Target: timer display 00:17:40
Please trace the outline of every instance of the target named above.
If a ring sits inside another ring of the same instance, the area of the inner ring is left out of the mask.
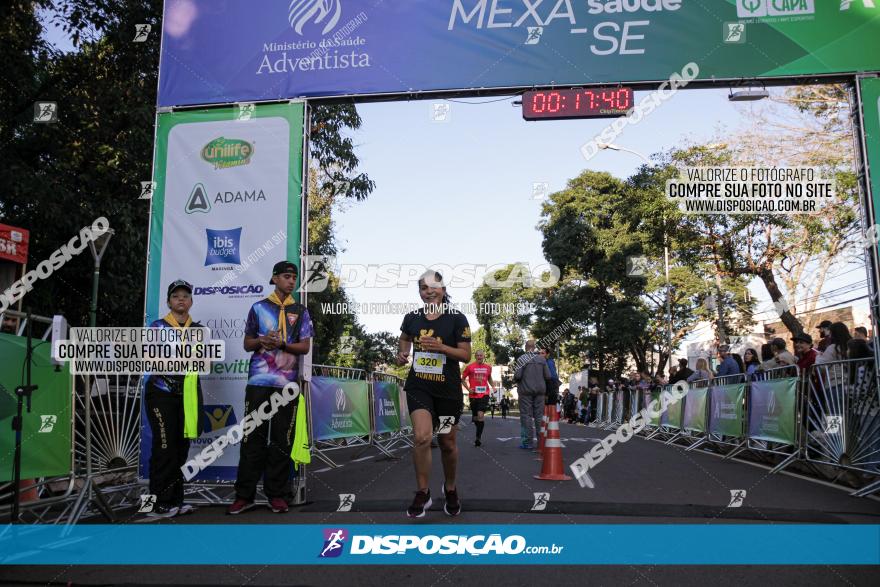
[[[625,115],[634,103],[633,89],[625,87],[607,89],[577,89],[534,91],[525,92],[522,97],[523,119],[530,120],[580,118],[613,117]]]

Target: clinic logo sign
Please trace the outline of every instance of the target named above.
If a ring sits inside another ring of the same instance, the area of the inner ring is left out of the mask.
[[[790,16],[811,14],[815,13],[814,0],[736,0],[737,16],[741,18],[751,18],[785,16]]]
[[[238,265],[241,263],[240,258],[240,246],[242,227],[224,230],[206,229],[207,247],[205,266],[220,264],[231,264]]]
[[[227,427],[234,425],[238,422],[232,405],[224,404],[207,404],[202,406],[204,418],[201,428],[205,434],[219,431]]]
[[[254,152],[254,148],[252,144],[244,140],[238,139],[229,139],[222,137],[218,137],[205,145],[201,151],[201,158],[205,161],[213,165],[215,169],[222,169],[240,166],[249,164]]]
[[[319,554],[319,558],[334,558],[338,557],[343,553],[345,541],[348,537],[348,532],[343,529],[323,529],[324,539],[323,546]]]
[[[291,0],[288,12],[288,19],[291,26],[299,36],[303,34],[303,27],[310,23],[318,24],[325,23],[322,34],[326,35],[335,28],[342,14],[341,0]]]

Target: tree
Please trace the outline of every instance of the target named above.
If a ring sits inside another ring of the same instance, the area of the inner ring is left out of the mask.
[[[834,263],[858,236],[858,188],[852,166],[847,102],[841,86],[811,86],[789,90],[776,100],[785,108],[774,108],[757,115],[750,129],[730,138],[727,143],[695,146],[671,151],[666,160],[670,165],[680,168],[686,166],[806,166],[819,168],[824,175],[836,179],[838,197],[816,214],[722,216],[718,215],[689,215],[679,227],[690,236],[688,241],[697,245],[691,252],[695,256],[709,259],[715,270],[716,280],[759,277],[779,312],[780,319],[791,332],[796,333],[812,328],[811,320],[804,325],[794,314],[804,315],[815,309],[821,291]]]
[[[41,261],[96,217],[106,216],[116,231],[102,263],[106,269],[101,281],[98,324],[138,325],[142,318],[149,201],[138,199],[141,182],[151,177],[162,0],[49,0],[33,1],[13,0],[0,7],[0,55],[4,64],[4,81],[0,85],[0,154],[4,162],[0,178],[0,219],[6,223],[31,229],[30,257]],[[317,185],[330,199],[330,206],[344,199],[364,200],[373,188],[373,181],[358,169],[355,145],[345,134],[362,124],[353,103],[314,106],[310,134],[311,157],[315,163]],[[38,281],[24,304],[41,314],[64,313],[72,325],[86,324],[91,294],[92,262],[90,254],[82,253],[55,272],[52,279]],[[45,10],[69,35],[76,49],[68,54],[55,50],[42,39],[37,10]],[[36,101],[56,101],[59,107],[57,124],[35,124],[32,110]],[[311,217],[321,239],[314,242],[315,249],[332,250],[320,213]],[[136,24],[150,24],[153,30],[145,42],[133,43]],[[321,331],[340,333],[332,318],[317,327]]]

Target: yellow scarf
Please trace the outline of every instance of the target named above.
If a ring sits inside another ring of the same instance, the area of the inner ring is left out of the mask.
[[[188,314],[185,324],[182,326],[178,323],[173,313],[169,312],[163,319],[170,324],[174,328],[182,330],[188,328],[192,323],[192,318]]]
[[[198,373],[192,372],[184,376],[183,396],[184,418],[184,438],[191,439],[198,438],[199,434],[198,427],[199,403],[198,396]],[[183,330],[187,328],[192,324],[192,320],[191,316],[187,316],[187,320],[183,326],[180,325],[172,313],[169,312],[163,319],[176,329]]]
[[[280,307],[278,321],[278,328],[280,331],[281,341],[286,343],[287,339],[286,330],[285,307],[290,306],[295,304],[292,296],[288,294],[287,298],[282,302],[278,297],[274,290],[271,295],[267,299]]]

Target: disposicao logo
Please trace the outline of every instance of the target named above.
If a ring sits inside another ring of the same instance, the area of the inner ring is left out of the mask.
[[[220,169],[234,167],[249,164],[254,151],[253,145],[246,141],[239,139],[229,139],[220,137],[211,141],[202,148],[201,153],[201,158],[205,161],[214,165],[215,169]]]
[[[339,557],[342,553],[344,549],[344,543],[349,534],[343,529],[324,529],[324,544],[318,558],[332,558]]]

